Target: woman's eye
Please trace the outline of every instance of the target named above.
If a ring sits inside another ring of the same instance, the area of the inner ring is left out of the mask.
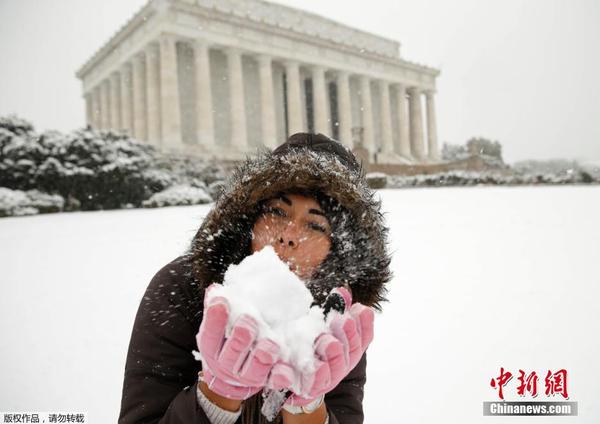
[[[270,207],[266,210],[270,213],[277,216],[284,217],[286,216],[285,211],[282,209],[278,207]]]
[[[310,224],[309,222],[309,227],[314,230],[324,233],[326,233],[326,228],[323,226],[319,224],[312,222]]]

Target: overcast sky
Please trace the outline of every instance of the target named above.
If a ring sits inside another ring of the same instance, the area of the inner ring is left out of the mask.
[[[600,161],[600,0],[372,0],[366,1],[278,0],[283,4],[311,11],[342,23],[399,41],[403,58],[441,69],[436,100],[440,146],[444,142],[462,144],[471,136],[483,136],[503,143],[505,160],[510,162],[530,158],[544,159],[557,157]],[[38,130],[53,129],[68,131],[84,125],[84,107],[80,84],[74,72],[147,1],[143,0],[0,0],[0,115],[16,113],[33,122]]]

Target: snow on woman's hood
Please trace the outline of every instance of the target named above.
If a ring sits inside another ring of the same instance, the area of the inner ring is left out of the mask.
[[[221,194],[194,237],[190,250],[193,269],[202,289],[215,282],[220,283],[229,265],[239,263],[250,251],[251,229],[259,213],[259,202],[291,189],[317,191],[336,200],[349,212],[341,220],[338,236],[338,248],[330,253],[306,285],[320,304],[332,288],[346,284],[352,289],[354,301],[378,308],[385,299],[386,290],[385,285],[392,277],[389,269],[390,257],[387,251],[387,230],[381,210],[381,203],[366,183],[362,169],[354,169],[341,162],[335,154],[321,151],[316,152],[307,146],[290,148],[283,153],[275,154],[269,150],[262,151],[238,165],[225,185]]]

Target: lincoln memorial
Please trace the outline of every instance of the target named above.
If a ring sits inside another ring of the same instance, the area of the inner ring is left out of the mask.
[[[304,11],[260,0],[154,0],[148,2],[127,22],[78,70],[77,76],[82,82],[87,124],[96,129],[124,131],[166,153],[239,160],[261,146],[274,147],[284,141],[287,135],[301,131],[322,132],[353,148],[362,147],[371,161],[384,164],[415,164],[439,161],[434,99],[437,70],[401,58],[399,42],[368,33]]]

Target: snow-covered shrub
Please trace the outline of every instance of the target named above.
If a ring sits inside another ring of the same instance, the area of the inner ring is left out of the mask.
[[[515,177],[498,173],[490,172],[458,171],[450,171],[446,172],[426,175],[402,176],[394,176],[389,178],[389,186],[394,188],[415,187],[434,187],[476,185],[510,185],[519,183]]]
[[[169,174],[171,180],[169,186],[184,185],[201,189],[210,195],[214,201],[220,193],[220,189],[229,172],[227,166],[217,162],[197,158],[181,157],[163,157],[158,160],[156,165]]]
[[[468,158],[471,156],[467,150],[466,146],[461,145],[457,145],[446,143],[444,143],[441,152],[442,160],[447,161],[454,161],[463,160]]]
[[[212,202],[212,198],[204,189],[187,185],[176,185],[158,193],[153,194],[148,200],[143,201],[143,207],[157,207],[183,205],[189,205],[209,203]]]
[[[58,212],[63,210],[65,205],[65,201],[63,197],[57,194],[49,194],[36,190],[30,190],[26,192],[26,193],[30,200],[30,205],[39,211],[39,213],[45,213]]]
[[[35,190],[25,191],[17,190],[13,190],[4,187],[0,187],[0,217],[15,216],[32,215],[40,213],[58,212],[64,209],[64,199],[59,195],[51,195]]]
[[[581,164],[581,174],[583,182],[591,182],[600,183],[600,161],[598,162],[589,162]]]
[[[525,160],[516,162],[512,165],[512,169],[516,172],[523,175],[558,174],[565,174],[580,170],[581,168],[577,161],[561,159],[551,159],[549,160]]]
[[[177,179],[173,172],[167,169],[162,169],[152,168],[146,170],[142,172],[143,177],[151,192],[155,193],[162,191],[171,186],[177,184]]]
[[[37,189],[47,193],[56,193],[67,199],[71,208],[78,204],[85,210],[118,208],[127,203],[138,206],[154,192],[162,190],[172,182],[165,182],[163,177],[157,178],[156,174],[148,174],[155,161],[155,151],[149,144],[140,143],[123,134],[111,132],[100,132],[87,129],[79,130],[65,135],[55,131],[37,134],[24,124],[10,121],[10,125],[6,124],[0,128],[0,186],[21,190]]]
[[[470,139],[463,145],[457,145],[445,143],[443,145],[441,153],[442,159],[449,162],[465,160],[473,156],[480,157],[489,167],[500,168],[505,168],[506,166],[502,158],[502,145],[497,141],[492,141],[482,137],[475,137]]]
[[[0,186],[23,191],[35,189],[45,193],[57,193],[65,199],[64,210],[92,210],[142,206],[142,202],[157,193],[163,193],[171,187],[187,186],[198,189],[194,193],[203,193],[203,196],[193,195],[188,200],[195,203],[213,200],[203,198],[208,193],[216,196],[222,183],[229,171],[229,166],[202,159],[183,157],[162,156],[146,143],[140,143],[121,133],[97,131],[88,128],[65,134],[51,130],[38,135],[30,123],[14,116],[0,118]],[[186,204],[187,200],[172,200],[177,204]],[[213,185],[212,189],[208,188],[209,183]]]
[[[162,160],[159,164],[168,168],[179,183],[202,187],[206,187],[213,182],[226,179],[229,170],[223,165],[215,161],[208,161],[204,159],[185,157],[175,157]]]
[[[385,188],[387,184],[387,176],[385,173],[377,172],[372,172],[365,175],[367,183],[370,188],[377,189]]]
[[[549,160],[529,160],[517,162],[511,167],[520,177],[533,183],[542,184],[548,183],[553,184],[584,183],[584,184],[595,183],[600,183],[600,171],[599,167],[592,164],[581,164],[575,160],[555,159]]]
[[[36,214],[38,211],[28,206],[29,202],[29,199],[25,192],[18,190],[12,190],[4,187],[0,187],[0,217],[11,216],[29,215]]]
[[[6,116],[0,116],[0,128],[4,129],[8,131],[17,135],[25,135],[29,133],[33,132],[34,128],[30,122],[15,115],[10,115]]]
[[[492,141],[488,139],[481,137],[474,137],[469,139],[466,143],[466,147],[469,152],[473,155],[479,155],[477,156],[492,158],[500,163],[503,163],[502,156],[502,148],[501,144],[497,141]]]
[[[589,174],[585,175],[584,172],[567,172],[563,174],[559,173],[555,174],[551,173],[509,173],[494,171],[464,171],[458,170],[426,175],[402,176],[390,176],[388,179],[388,186],[396,188],[413,187],[423,187],[434,186],[438,187],[451,186],[496,185],[551,185],[568,184],[591,183],[600,183],[600,179],[595,180],[593,176]]]

